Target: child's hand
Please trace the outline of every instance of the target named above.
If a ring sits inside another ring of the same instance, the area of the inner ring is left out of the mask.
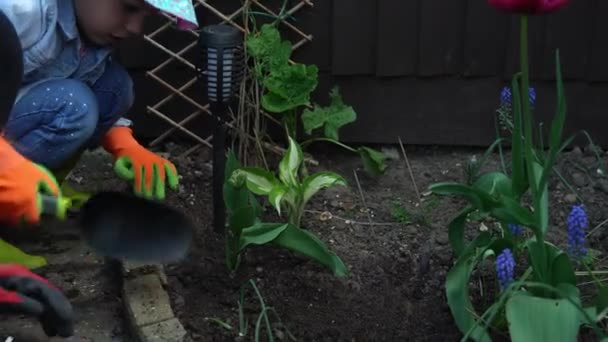
[[[39,223],[42,206],[42,199],[40,195],[43,193],[58,196],[60,192],[59,187],[55,178],[47,169],[28,160],[22,156],[4,139],[0,136],[0,222],[16,225],[22,223],[35,224]]]
[[[66,338],[74,335],[74,319],[73,309],[70,303],[63,293],[46,279],[32,272],[24,266],[15,264],[2,264],[0,268],[0,312],[5,313],[24,314],[38,318],[48,338],[57,336]]]
[[[134,139],[131,129],[126,127],[113,127],[105,136],[103,145],[106,150],[114,156],[116,160],[114,168],[115,172],[122,178],[133,183],[134,192],[138,195],[146,198],[155,199],[165,199],[165,184],[168,182],[169,187],[176,191],[179,181],[177,171],[173,163],[153,153],[142,146]]]

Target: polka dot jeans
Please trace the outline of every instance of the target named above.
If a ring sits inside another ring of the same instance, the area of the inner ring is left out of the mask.
[[[58,169],[69,160],[82,150],[99,146],[102,137],[120,117],[127,113],[133,103],[133,86],[131,78],[125,69],[115,62],[108,62],[104,73],[92,87],[83,82],[71,79],[51,80],[40,84],[33,88],[16,103],[12,110],[5,128],[5,135],[13,144],[16,150],[29,159],[52,170]]]

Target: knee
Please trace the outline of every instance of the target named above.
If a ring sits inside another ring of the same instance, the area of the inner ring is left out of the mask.
[[[80,81],[70,79],[66,79],[54,87],[55,99],[59,107],[57,110],[57,119],[54,120],[58,134],[65,134],[70,136],[72,141],[83,144],[92,136],[98,124],[99,117],[98,102],[93,92],[88,85]]]

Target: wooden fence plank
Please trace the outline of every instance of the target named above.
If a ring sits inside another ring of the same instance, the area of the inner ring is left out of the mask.
[[[463,61],[463,47],[462,40],[464,29],[464,19],[466,11],[466,0],[422,0],[420,13],[421,21],[420,30],[419,71],[419,75],[425,76],[446,75],[460,73],[462,69]]]
[[[566,7],[548,16],[546,25],[544,51],[542,63],[539,65],[541,72],[541,78],[545,80],[555,80],[555,55],[556,49],[559,49],[560,58],[562,69],[562,74],[564,79],[580,79],[585,77],[586,66],[588,61],[591,46],[590,45],[592,38],[593,20],[586,20],[590,14],[592,14],[597,4],[596,0],[587,0],[583,1],[573,1]]]
[[[464,61],[463,72],[464,76],[494,76],[498,74],[502,74],[504,70],[507,47],[504,43],[508,36],[509,21],[507,16],[502,15],[484,1],[474,0],[469,0],[467,4],[466,23],[464,38]]]
[[[593,16],[589,15],[586,17],[594,22],[593,38],[589,62],[586,74],[586,79],[589,81],[608,81],[608,46],[606,34],[608,31],[608,7],[608,1],[600,0]]]
[[[376,25],[376,0],[334,0],[332,30],[333,47],[332,48],[332,73],[336,75],[346,75],[363,74],[367,75],[375,73]]]
[[[419,22],[419,1],[415,0],[405,1],[383,0],[378,0],[378,5],[377,50],[376,76],[402,76],[415,74],[417,69]]]
[[[339,85],[345,102],[353,107],[358,115],[357,121],[340,129],[340,140],[348,143],[383,144],[397,144],[399,135],[405,144],[429,145],[488,146],[496,139],[495,124],[495,110],[498,104],[498,94],[503,83],[502,78],[448,79],[438,81],[431,79],[416,79],[409,77],[381,78],[364,76],[343,78],[339,77],[321,78],[320,85],[324,92],[335,84]],[[582,129],[588,130],[595,142],[608,147],[608,135],[603,133],[608,122],[606,116],[602,114],[604,110],[604,99],[608,94],[608,85],[591,86],[577,82],[568,82],[564,88],[568,97],[568,114],[564,136],[569,136]],[[550,82],[542,82],[536,87],[539,99],[534,119],[544,123],[545,130],[548,130],[555,110],[555,86]],[[584,138],[578,139],[576,143],[585,143]]]
[[[331,53],[332,49],[331,28],[332,19],[331,15],[332,1],[314,1],[314,8],[306,8],[301,10],[296,14],[297,20],[290,22],[305,33],[312,35],[312,42],[306,43],[294,52],[293,59],[299,62],[307,64],[314,64],[318,66],[321,72],[331,72]],[[293,38],[301,39],[302,38],[298,35]],[[284,31],[292,31],[285,27]]]

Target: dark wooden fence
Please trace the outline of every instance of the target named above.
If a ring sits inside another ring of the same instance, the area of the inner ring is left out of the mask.
[[[501,88],[508,83],[518,66],[519,42],[517,17],[497,12],[483,0],[316,0],[313,7],[297,14],[297,25],[314,36],[313,42],[295,53],[294,60],[319,65],[321,73],[319,86],[314,99],[325,104],[330,87],[338,84],[346,101],[358,112],[358,121],[342,130],[341,139],[352,142],[377,143],[395,143],[399,136],[407,144],[487,145],[495,138],[495,115]],[[532,17],[530,23],[530,51],[532,84],[537,90],[537,117],[548,125],[555,109],[555,49],[560,51],[568,105],[567,134],[585,128],[602,146],[608,146],[608,0],[574,0],[567,8],[549,16]],[[140,40],[122,49],[120,55],[132,71],[138,88],[137,113],[145,113],[145,103],[154,93],[142,71],[155,65],[155,48]],[[158,135],[158,123],[142,117],[141,135]],[[203,25],[217,20],[203,13],[200,20]],[[231,0],[217,6],[238,6],[241,1]],[[175,77],[187,71],[175,69]]]

